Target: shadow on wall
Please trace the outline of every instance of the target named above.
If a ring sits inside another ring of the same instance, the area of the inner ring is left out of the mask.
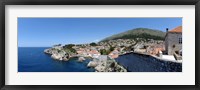
[[[116,58],[116,60],[119,64],[123,66],[130,72],[182,72],[182,63],[179,63],[167,61],[162,61],[151,56],[147,55],[138,54],[134,53],[128,53],[130,54],[121,55],[120,57]]]

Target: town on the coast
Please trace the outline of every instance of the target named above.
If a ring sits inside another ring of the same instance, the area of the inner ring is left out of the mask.
[[[70,60],[70,58],[77,58],[77,62],[81,63],[85,61],[83,60],[89,59],[91,60],[87,65],[88,68],[94,68],[96,72],[128,72],[127,68],[132,68],[129,66],[124,66],[120,64],[116,61],[116,59],[124,55],[131,54],[135,54],[139,55],[143,57],[149,57],[154,58],[153,60],[149,59],[149,63],[153,63],[156,62],[156,64],[160,64],[162,66],[161,68],[157,68],[157,72],[162,70],[175,72],[178,71],[182,71],[182,26],[176,26],[178,27],[170,28],[172,29],[166,28],[165,32],[150,29],[146,28],[138,28],[122,33],[111,36],[104,39],[98,42],[92,42],[85,44],[69,44],[63,45],[59,44],[55,45],[52,47],[44,50],[45,53],[51,55],[52,59],[63,61],[67,61],[66,62]],[[135,58],[133,58],[129,60],[133,60]],[[165,68],[170,68],[168,69]]]

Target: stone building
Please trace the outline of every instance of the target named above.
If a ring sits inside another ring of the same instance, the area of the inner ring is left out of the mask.
[[[179,26],[173,29],[168,31],[168,27],[166,30],[165,43],[165,49],[167,54],[170,55],[174,55],[176,51],[177,52],[180,52],[182,49],[182,26]]]

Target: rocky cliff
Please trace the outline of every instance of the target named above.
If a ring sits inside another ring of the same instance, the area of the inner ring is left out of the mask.
[[[44,53],[49,54],[50,54],[53,59],[59,60],[63,60],[67,61],[69,58],[69,54],[64,51],[65,50],[54,48],[48,48],[50,49],[46,49],[45,48]]]
[[[88,67],[93,67],[96,71],[97,72],[127,72],[127,70],[116,62],[115,60],[108,57],[108,58],[104,60],[100,58],[99,58],[94,59],[88,63]]]

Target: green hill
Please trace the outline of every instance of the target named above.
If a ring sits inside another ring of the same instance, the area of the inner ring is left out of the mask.
[[[131,39],[142,38],[147,40],[148,39],[160,40],[164,40],[164,38],[166,33],[159,30],[150,29],[146,28],[136,28],[131,30],[130,30],[117,34],[113,35],[102,40],[103,41],[113,40],[118,39]]]

